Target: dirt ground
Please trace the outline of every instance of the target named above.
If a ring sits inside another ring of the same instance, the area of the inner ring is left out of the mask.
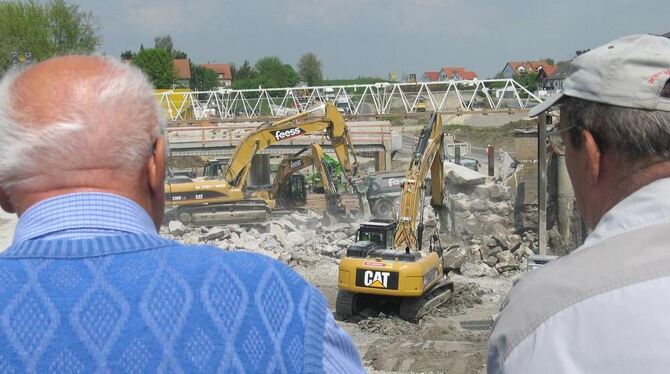
[[[354,341],[369,372],[374,373],[448,373],[463,374],[485,373],[487,331],[472,331],[463,329],[460,325],[461,321],[489,319],[498,312],[501,302],[511,287],[513,280],[518,274],[509,277],[483,278],[471,278],[453,274],[450,278],[455,282],[455,295],[449,302],[432,312],[417,323],[406,322],[393,315],[381,314],[352,321],[339,321],[339,325],[348,332]],[[335,260],[318,263],[314,266],[300,266],[293,268],[322,291],[328,300],[330,308],[334,312],[336,294],[337,264]]]

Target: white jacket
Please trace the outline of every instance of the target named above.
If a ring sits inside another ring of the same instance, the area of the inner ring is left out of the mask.
[[[489,342],[488,373],[665,373],[670,371],[670,178],[656,181],[633,193],[606,213],[583,246],[574,252],[535,271],[525,274],[511,291],[495,324]]]

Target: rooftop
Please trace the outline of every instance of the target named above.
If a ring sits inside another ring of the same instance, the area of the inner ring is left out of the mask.
[[[177,78],[180,79],[190,79],[191,77],[189,59],[174,59],[173,62],[174,65],[177,73]]]
[[[203,64],[202,66],[206,68],[210,69],[214,71],[218,74],[222,74],[224,79],[232,79],[231,68],[229,64],[211,63],[207,63],[209,64]]]

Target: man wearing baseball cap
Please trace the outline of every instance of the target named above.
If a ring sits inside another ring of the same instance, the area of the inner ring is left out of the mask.
[[[548,133],[554,153],[564,155],[579,207],[586,222],[593,231],[582,246],[569,255],[523,276],[510,293],[496,322],[489,340],[488,373],[664,373],[670,369],[670,200],[670,39],[648,35],[632,35],[610,42],[574,59],[564,83],[564,91],[531,110],[530,115],[535,116],[552,108],[560,107],[560,123]]]

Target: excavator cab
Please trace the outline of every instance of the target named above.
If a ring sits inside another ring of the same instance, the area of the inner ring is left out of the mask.
[[[290,177],[284,188],[279,190],[278,194],[275,198],[277,202],[277,206],[288,209],[303,206],[307,203],[307,190],[305,177],[301,174],[292,174]]]
[[[358,230],[357,239],[358,242],[369,242],[379,248],[392,248],[396,225],[395,221],[382,219],[374,219],[370,221],[363,223]]]
[[[203,169],[203,177],[208,178],[220,178],[223,174],[225,166],[226,166],[223,160],[217,159],[208,160]]]

